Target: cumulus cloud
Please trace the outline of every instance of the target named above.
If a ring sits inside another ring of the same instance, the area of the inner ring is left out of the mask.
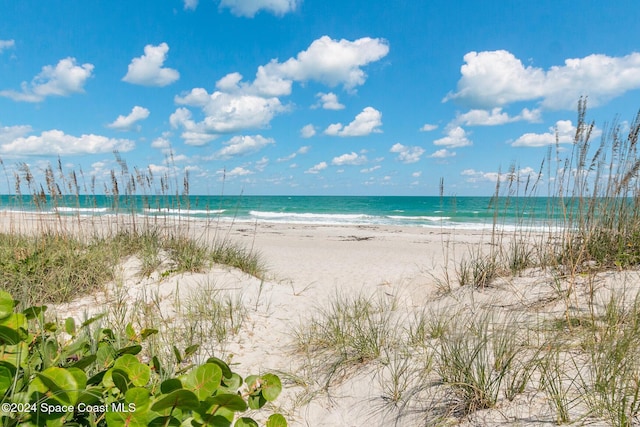
[[[233,178],[239,176],[244,176],[253,174],[253,172],[243,167],[238,166],[233,169],[229,171],[224,172],[225,177],[228,178]]]
[[[325,93],[319,92],[316,96],[319,100],[315,107],[320,107],[324,109],[333,110],[340,110],[346,107],[338,101],[337,95],[331,92]]]
[[[301,129],[300,134],[303,138],[309,138],[313,137],[316,133],[315,127],[311,124],[307,124]]]
[[[304,173],[309,174],[317,174],[328,167],[327,163],[323,161],[315,165],[304,172]]]
[[[517,171],[501,173],[497,172],[491,172],[477,171],[474,169],[466,169],[461,172],[461,176],[467,176],[466,181],[472,183],[483,182],[497,182],[499,179],[501,182],[513,180],[526,180],[527,177],[536,178],[538,173],[532,167],[526,167]]]
[[[354,152],[350,152],[352,153],[347,153],[337,157],[333,157],[331,164],[339,166],[346,165],[360,165],[367,162],[366,156],[358,154]]]
[[[541,122],[541,113],[540,109],[528,110],[530,109],[524,108],[517,116],[510,116],[500,107],[496,107],[491,110],[473,109],[463,114],[458,114],[453,123],[470,126],[490,126],[501,125],[518,121],[537,122]]]
[[[0,127],[0,146],[11,142],[16,139],[27,135],[32,132],[32,127],[27,125],[18,125],[14,126],[6,126]]]
[[[628,91],[640,88],[640,53],[635,52],[621,57],[615,57],[599,54],[595,54],[580,58],[565,59],[564,65],[552,66],[547,70],[537,67],[523,65],[522,61],[506,50],[470,52],[464,56],[465,65],[460,68],[462,76],[458,83],[456,92],[449,93],[443,101],[457,100],[465,104],[482,108],[488,108],[507,105],[514,102],[540,100],[543,107],[549,109],[575,109],[579,96],[588,96],[591,105],[599,105]]]
[[[167,138],[163,137],[159,137],[159,138],[154,139],[151,144],[151,147],[164,150],[164,149],[168,149],[172,146],[170,142]]]
[[[5,137],[0,137],[0,153],[16,155],[71,155],[105,153],[113,152],[115,150],[122,152],[127,152],[133,149],[135,145],[133,141],[126,139],[114,139],[92,134],[85,134],[79,137],[68,135],[59,130],[51,130],[43,132],[39,135],[35,135],[27,136],[23,134],[9,141],[4,141]],[[18,130],[14,129],[13,132],[24,132],[24,129]]]
[[[143,120],[149,117],[150,113],[148,109],[138,106],[134,106],[130,114],[126,116],[119,115],[115,121],[107,125],[110,128],[122,131],[126,131],[134,129],[134,126],[136,122]],[[139,131],[139,126],[137,128]]]
[[[445,158],[452,157],[456,156],[456,152],[450,151],[446,149],[439,149],[427,157],[432,158],[441,158],[439,159]]]
[[[210,94],[203,88],[194,88],[189,92],[176,97],[175,102],[180,105],[201,108],[206,118],[200,122],[193,121],[190,110],[179,107],[172,116],[171,126],[185,128],[182,136],[187,144],[202,144],[213,139],[217,134],[235,132],[252,128],[266,128],[276,114],[286,111],[287,107],[283,106],[279,97],[290,95],[294,81],[302,82],[312,80],[334,86],[340,84],[350,89],[365,82],[366,76],[361,67],[386,55],[388,48],[386,42],[380,39],[363,38],[353,41],[342,40],[336,41],[324,36],[312,43],[308,49],[282,63],[275,59],[265,65],[259,67],[253,82],[243,81],[243,76],[238,72],[229,73],[216,82],[216,90]],[[355,127],[341,129],[346,137],[363,131]],[[315,131],[311,125],[304,128],[303,137],[310,137]],[[337,96],[334,103],[329,104],[336,108]],[[326,101],[333,101],[330,96]]]
[[[0,91],[0,96],[11,98],[16,101],[33,102],[40,102],[49,96],[68,96],[74,93],[83,93],[85,83],[92,75],[94,65],[87,63],[80,65],[76,65],[76,58],[69,57],[59,61],[55,67],[50,65],[44,66],[39,74],[32,79],[31,83],[23,82],[21,85],[21,91],[7,90]]]
[[[233,15],[251,18],[255,16],[255,14],[262,10],[269,12],[277,16],[282,16],[290,12],[295,11],[301,0],[221,0],[220,4],[220,8],[228,8]]]
[[[157,46],[154,46],[150,44],[145,46],[143,55],[132,60],[128,67],[128,71],[122,80],[129,83],[147,86],[166,86],[178,80],[180,75],[177,70],[169,68],[162,68],[167,56],[170,47],[164,42]]]
[[[396,143],[391,147],[390,152],[399,154],[398,155],[397,159],[403,163],[407,163],[406,164],[418,162],[425,151],[422,147],[416,146],[406,146],[400,143]]]
[[[260,135],[247,135],[245,136],[233,136],[230,140],[223,143],[224,147],[218,151],[214,156],[215,158],[224,159],[234,157],[241,156],[260,151],[260,150],[275,141],[271,138],[266,138]]]
[[[196,122],[192,119],[192,113],[186,108],[178,108],[170,117],[170,123],[173,128],[182,127],[185,131],[182,136],[187,144],[193,144],[198,140],[205,139],[210,141],[219,134],[231,133],[247,129],[266,128],[275,114],[285,110],[278,98],[266,98],[254,95],[242,94],[233,94],[217,91],[209,95],[204,89],[196,88],[184,97],[176,97],[175,102],[180,105],[201,107],[205,115],[204,121]]]
[[[418,130],[422,132],[427,132],[432,131],[438,128],[438,125],[430,124],[425,124]]]
[[[467,137],[466,131],[459,126],[450,128],[447,132],[447,136],[436,140],[433,142],[435,145],[444,146],[451,148],[456,148],[460,147],[469,146],[473,144]]]
[[[11,48],[13,48],[15,45],[15,41],[12,39],[8,40],[0,40],[0,54],[5,50]]]
[[[510,145],[518,147],[541,147],[551,145],[556,143],[556,141],[561,144],[572,143],[576,132],[576,128],[570,120],[558,120],[555,125],[549,128],[549,132],[541,133],[529,133],[523,134]]]
[[[383,132],[378,128],[383,125],[381,120],[382,116],[381,112],[371,107],[365,107],[362,112],[357,115],[353,121],[346,126],[344,126],[340,123],[332,124],[328,126],[324,133],[331,136],[349,137],[356,136],[365,136],[374,133],[379,133]]]
[[[334,40],[327,36],[323,36],[312,42],[308,49],[299,53],[296,58],[290,58],[282,63],[275,60],[259,68],[253,85],[257,88],[276,88],[281,95],[288,94],[287,87],[290,93],[290,81],[297,81],[302,82],[311,80],[323,83],[331,87],[342,85],[347,89],[352,89],[363,84],[366,80],[366,75],[362,68],[370,63],[377,61],[386,56],[389,51],[388,43],[384,39],[366,37],[351,41],[343,39],[339,40]]]

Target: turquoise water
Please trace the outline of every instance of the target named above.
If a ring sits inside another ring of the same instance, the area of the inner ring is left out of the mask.
[[[190,218],[214,218],[227,221],[250,222],[271,222],[317,224],[393,225],[428,227],[484,228],[493,226],[494,221],[499,224],[510,226],[520,225],[540,227],[556,219],[548,217],[550,198],[500,198],[496,200],[489,197],[409,197],[335,196],[196,196],[182,197],[160,196],[122,196],[117,198],[99,195],[35,199],[30,196],[16,196],[0,195],[0,210],[27,212],[32,211],[49,214],[72,215],[113,215],[128,214]]]

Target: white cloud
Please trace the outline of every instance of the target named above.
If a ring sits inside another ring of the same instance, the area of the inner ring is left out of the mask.
[[[184,0],[184,9],[187,10],[194,10],[197,8],[198,4],[198,0]]]
[[[581,58],[566,59],[564,65],[551,67],[547,70],[531,66],[526,66],[510,52],[503,50],[496,51],[470,52],[464,56],[465,65],[460,68],[462,76],[458,83],[457,92],[448,94],[443,101],[458,100],[465,104],[486,108],[507,105],[514,102],[540,100],[542,106],[548,109],[575,109],[580,96],[588,96],[590,105],[599,105],[628,91],[640,88],[640,53],[635,52],[621,57],[612,57],[600,54],[594,54]]]
[[[411,176],[415,178],[419,178],[422,174],[422,171],[415,171],[417,172],[413,172]]]
[[[309,138],[313,137],[316,133],[315,127],[311,124],[307,124],[301,129],[300,134],[303,138]]]
[[[108,153],[116,150],[122,152],[126,152],[132,150],[135,145],[133,141],[126,139],[114,139],[92,134],[85,134],[79,137],[68,135],[59,130],[52,130],[43,132],[38,136],[37,135],[25,136],[24,134],[10,141],[4,142],[0,145],[0,153],[16,155],[69,155],[103,153]]]
[[[132,60],[128,67],[128,71],[122,80],[129,83],[147,86],[166,86],[178,80],[180,75],[178,71],[174,69],[162,67],[167,57],[169,46],[164,42],[157,46],[154,46],[150,44],[145,46],[143,55]]]
[[[339,166],[346,165],[360,165],[367,162],[366,156],[358,154],[354,152],[350,152],[352,153],[347,153],[337,157],[333,157],[331,164]]]
[[[433,142],[435,145],[444,146],[451,148],[456,148],[460,147],[469,146],[473,144],[467,137],[466,131],[459,126],[457,126],[449,129],[446,136],[442,138],[438,139]]]
[[[168,139],[163,137],[159,137],[159,138],[154,139],[151,144],[151,147],[154,148],[163,149],[167,149],[171,147],[171,143]]]
[[[224,147],[217,152],[214,157],[223,159],[237,156],[241,156],[259,151],[266,146],[275,142],[272,138],[266,138],[260,135],[254,135],[252,136],[249,135],[245,136],[233,136],[230,140],[223,143]]]
[[[521,121],[536,122],[541,121],[541,113],[540,109],[531,110],[524,108],[521,113],[515,116],[510,116],[505,112],[503,112],[501,107],[495,107],[490,111],[479,109],[473,109],[463,114],[458,114],[453,123],[470,126],[492,126]]]
[[[427,157],[432,158],[445,158],[452,157],[456,156],[456,152],[450,151],[446,149],[439,149]]]
[[[217,91],[210,95],[203,89],[195,88],[185,96],[175,98],[176,104],[201,107],[205,115],[204,121],[198,122],[193,121],[191,112],[185,108],[179,108],[170,116],[170,122],[173,128],[182,127],[186,131],[182,135],[188,144],[192,141],[195,134],[205,139],[211,140],[219,134],[236,132],[248,129],[267,128],[274,115],[285,110],[278,98],[264,98],[256,95],[238,94],[233,94]]]
[[[311,174],[316,174],[325,169],[328,167],[327,163],[323,161],[315,165],[304,172],[304,173]]]
[[[371,173],[379,169],[381,169],[381,167],[380,165],[376,165],[369,168],[361,169],[360,172],[363,173]]]
[[[361,67],[386,55],[389,49],[385,41],[380,39],[363,38],[353,41],[342,40],[336,41],[324,36],[312,43],[308,49],[282,63],[275,59],[265,65],[258,67],[254,82],[243,82],[241,73],[229,73],[216,82],[216,90],[211,95],[204,88],[194,88],[189,92],[175,98],[176,104],[201,108],[205,116],[203,121],[197,122],[192,119],[191,112],[185,108],[178,108],[171,117],[171,126],[185,128],[182,136],[187,144],[197,145],[205,143],[213,139],[215,135],[240,131],[247,129],[267,127],[274,116],[287,110],[278,97],[290,95],[293,82],[313,80],[334,86],[340,84],[350,89],[365,82],[366,76]],[[364,132],[361,121],[341,129],[345,137]],[[309,137],[315,129],[308,126],[304,128],[303,137]],[[334,108],[338,105],[330,103]]]
[[[311,146],[302,146],[295,152],[289,155],[282,158],[279,158],[275,161],[280,162],[284,162],[289,161],[297,157],[298,155],[305,154],[309,151],[310,147]]]
[[[229,171],[224,172],[222,172],[226,178],[233,178],[239,176],[244,176],[253,174],[253,172],[249,170],[239,166]],[[220,170],[219,173],[221,173]]]
[[[3,145],[9,143],[18,138],[23,137],[27,135],[32,132],[32,127],[27,125],[19,125],[15,126],[8,126],[0,127],[0,145]]]
[[[269,163],[269,159],[266,157],[262,157],[261,159],[255,162],[255,169],[261,172],[267,167]]]
[[[558,120],[555,125],[549,128],[549,132],[537,134],[535,133],[525,133],[510,145],[520,147],[541,147],[551,145],[556,143],[556,137],[559,144],[572,143],[576,132],[576,128],[570,120]]]
[[[337,95],[331,92],[325,93],[319,92],[321,93],[316,94],[316,97],[319,98],[318,104],[315,107],[319,106],[324,109],[333,110],[340,110],[346,107],[338,101]]]
[[[134,106],[130,114],[126,116],[120,115],[118,117],[115,121],[107,126],[110,128],[122,131],[132,130],[136,122],[143,120],[149,117],[150,113],[148,109],[138,106]]]
[[[438,125],[430,124],[425,124],[418,130],[424,132],[432,131],[438,128]]]
[[[73,93],[84,93],[84,85],[91,76],[94,68],[92,64],[86,63],[80,66],[76,64],[76,59],[69,57],[59,61],[55,67],[48,65],[43,67],[41,72],[33,78],[30,84],[24,81],[21,85],[22,91],[6,90],[0,91],[0,96],[11,98],[16,101],[35,102],[41,102],[48,96],[67,96]]]
[[[396,143],[391,147],[390,152],[398,154],[398,160],[406,164],[418,162],[425,151],[422,147],[416,146],[405,146],[399,143]]]
[[[331,136],[349,137],[354,136],[365,136],[374,133],[378,133],[382,132],[379,128],[382,124],[382,114],[377,110],[371,107],[365,107],[362,112],[358,114],[352,122],[346,126],[344,126],[340,123],[332,124],[328,126],[324,133]]]
[[[0,40],[0,54],[5,50],[11,48],[13,48],[15,45],[15,41],[12,39],[8,40]]]
[[[220,8],[228,8],[233,15],[252,18],[257,13],[262,10],[267,11],[277,16],[281,16],[285,14],[296,10],[298,4],[302,0],[221,0],[220,4]]]
[[[537,178],[537,173],[532,167],[526,167],[513,172],[507,172],[503,173],[493,172],[476,171],[475,169],[466,169],[461,172],[461,175],[468,177],[466,181],[471,183],[484,182],[497,182],[499,179],[501,182],[519,179],[520,181],[524,180],[528,177]]]
[[[291,58],[282,63],[274,59],[268,64],[259,68],[254,85],[258,87],[270,86],[274,83],[282,80],[305,81],[312,80],[320,82],[332,87],[342,84],[347,90],[363,84],[366,80],[366,74],[361,68],[386,56],[389,50],[389,46],[385,40],[366,37],[351,41],[343,39],[336,41],[325,35],[311,43],[308,49],[299,53],[296,58]]]

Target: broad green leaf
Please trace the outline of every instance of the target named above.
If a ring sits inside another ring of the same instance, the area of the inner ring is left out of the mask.
[[[138,345],[133,345],[131,346],[125,347],[118,350],[117,353],[118,356],[126,354],[134,355],[139,354],[142,349],[142,346]]]
[[[211,403],[211,404],[226,408],[232,411],[239,412],[245,411],[247,409],[247,405],[243,398],[236,394],[230,394],[227,393],[223,394],[219,394],[208,399],[207,398],[207,403]]]
[[[0,325],[13,329],[17,331],[21,328],[25,330],[28,328],[27,319],[25,315],[21,313],[13,313],[0,319]]]
[[[85,369],[95,362],[97,358],[94,354],[82,358],[75,362],[70,365],[69,366],[69,367],[73,367],[81,369]]]
[[[20,333],[16,329],[2,325],[0,325],[0,345],[15,345],[22,341]]]
[[[247,400],[249,408],[255,410],[262,408],[267,402],[262,393],[258,393],[260,394],[252,394],[248,396]]]
[[[13,313],[14,305],[14,301],[11,295],[7,291],[0,290],[0,319],[4,319]]]
[[[266,426],[267,427],[287,427],[288,425],[286,419],[280,414],[273,414],[267,419]]]
[[[222,376],[222,371],[218,365],[210,363],[206,363],[192,370],[187,376],[184,383],[185,387],[195,392],[195,393],[199,400],[203,400],[207,397],[212,395],[215,390],[219,387]]]
[[[120,369],[124,371],[128,374],[129,379],[134,386],[143,386],[147,384],[151,376],[151,370],[149,366],[140,362],[135,356],[126,353],[117,359],[114,364],[114,369]]]
[[[74,367],[70,367],[66,369],[68,370],[67,371],[72,374],[76,382],[79,391],[80,390],[85,389],[87,384],[87,378],[86,373],[82,370],[78,368]]]
[[[28,320],[30,320],[38,318],[47,310],[47,306],[34,306],[26,309],[22,312]]]
[[[123,370],[114,368],[110,371],[111,375],[111,379],[116,387],[123,393],[126,393],[129,388],[128,383],[129,385],[129,378],[127,372]]]
[[[226,388],[228,391],[235,392],[240,388],[243,382],[242,377],[236,373],[232,373],[230,377],[223,377],[222,382],[222,383]]]
[[[191,391],[183,389],[179,389],[174,391],[155,402],[151,409],[154,411],[161,411],[166,409],[177,408],[194,410],[198,408],[200,403],[198,397]]]
[[[274,401],[278,396],[281,393],[282,387],[279,377],[273,374],[266,374],[261,377],[261,384],[262,394],[267,401]]]
[[[65,321],[65,330],[67,334],[74,336],[76,331],[76,328],[75,321],[72,317],[68,317]]]
[[[257,423],[257,422],[250,418],[245,417],[241,417],[243,418],[238,419],[234,425],[234,427],[259,427]]]
[[[208,363],[214,363],[218,365],[221,368],[224,378],[230,378],[233,374],[230,368],[227,363],[216,357],[211,357],[205,362]]]
[[[51,391],[51,398],[63,405],[74,405],[77,399],[79,391],[78,385],[73,374],[66,369],[57,367],[46,368],[42,373],[36,373],[36,377],[31,383],[29,387],[29,394],[32,390],[45,393]]]
[[[149,427],[171,427],[176,426],[178,427],[182,425],[180,421],[176,418],[171,416],[160,416],[162,417],[157,417],[152,420],[148,424]],[[108,426],[111,427],[111,425]]]
[[[12,373],[8,367],[4,366],[0,366],[0,395],[3,396],[10,387],[13,381],[13,377]]]
[[[5,345],[2,352],[0,352],[0,361],[6,362],[15,367],[19,367],[26,363],[29,353],[29,349],[27,343],[22,341],[15,345]]]
[[[162,382],[160,386],[160,389],[163,394],[168,394],[175,390],[183,388],[182,384],[180,380],[176,378],[171,378]]]

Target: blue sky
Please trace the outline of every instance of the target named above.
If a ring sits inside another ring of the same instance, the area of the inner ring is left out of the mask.
[[[174,177],[189,173],[192,194],[220,194],[224,182],[225,194],[437,195],[441,176],[448,195],[490,195],[501,172],[514,163],[523,175],[536,172],[550,144],[555,144],[555,129],[564,148],[570,145],[579,96],[588,96],[588,115],[602,130],[606,122],[632,120],[640,106],[640,11],[634,1],[599,2],[593,1],[478,1],[190,0],[151,0],[99,2],[0,0],[0,155],[9,178],[24,163],[39,177],[49,163],[60,163],[100,182],[117,166],[113,151],[117,150],[129,165]],[[7,182],[0,184],[0,193],[7,191]]]

